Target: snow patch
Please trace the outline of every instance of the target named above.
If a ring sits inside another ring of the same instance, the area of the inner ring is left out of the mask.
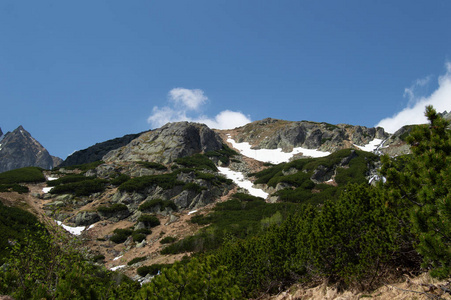
[[[125,267],[125,265],[121,265],[117,266],[110,268],[111,271],[116,271],[117,270]]]
[[[55,177],[49,176],[48,178],[47,176],[47,181],[51,181],[59,179],[57,178],[59,177]]]
[[[261,197],[265,199],[268,197],[268,193],[264,192],[263,190],[259,189],[253,187],[253,183],[250,181],[245,179],[243,174],[240,172],[233,171],[228,168],[222,167],[218,167],[219,172],[224,175],[229,179],[233,180],[238,186],[245,189],[249,191],[250,194],[257,197]]]
[[[85,226],[73,227],[65,225],[60,221],[56,221],[56,223],[60,226],[62,226],[65,230],[74,235],[79,235],[84,231],[86,227]]]
[[[52,191],[53,187],[45,187],[41,190],[45,193],[49,193],[50,191],[51,189]]]
[[[189,212],[188,211],[188,215],[190,215],[197,212],[199,210],[193,210]]]
[[[374,175],[369,178],[369,182],[367,183],[371,184],[374,180],[374,182],[381,181],[381,179],[384,184],[386,182],[386,178],[383,176],[382,177],[378,175]]]
[[[112,260],[115,261],[121,258],[122,257],[124,256],[122,255],[117,257],[116,257]]]
[[[242,155],[264,162],[269,162],[274,164],[278,164],[284,162],[288,162],[294,155],[302,153],[303,156],[314,157],[314,158],[327,156],[331,154],[330,152],[320,151],[316,149],[308,149],[300,147],[293,148],[293,151],[288,153],[282,152],[282,148],[274,149],[251,149],[251,145],[247,142],[237,143],[228,135],[227,142],[230,142],[235,149],[239,150]]]
[[[353,145],[364,151],[371,152],[372,152],[378,149],[381,144],[382,144],[383,140],[381,139],[375,139],[371,141],[366,145],[364,146],[360,146],[355,144]]]

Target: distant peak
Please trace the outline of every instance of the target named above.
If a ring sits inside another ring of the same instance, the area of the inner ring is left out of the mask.
[[[23,127],[21,124],[20,126],[16,128],[13,132],[15,134],[21,133],[22,134],[27,133],[29,134]]]

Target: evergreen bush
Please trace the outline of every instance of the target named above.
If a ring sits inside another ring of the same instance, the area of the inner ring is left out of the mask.
[[[6,184],[27,183],[34,183],[45,182],[45,176],[44,176],[41,168],[35,167],[27,167],[23,168],[12,170],[0,173],[0,184]]]
[[[146,227],[151,227],[149,228],[155,227],[161,224],[160,223],[159,219],[155,216],[153,215],[149,215],[143,214],[138,218],[137,222],[142,222],[144,223]]]

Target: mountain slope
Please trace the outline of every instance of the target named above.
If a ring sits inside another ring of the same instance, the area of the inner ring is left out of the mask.
[[[101,160],[104,155],[111,151],[124,146],[134,139],[140,136],[142,133],[136,134],[130,134],[103,142],[98,143],[85,149],[77,151],[70,155],[61,163],[60,167],[84,164]]]
[[[14,169],[31,166],[35,166],[47,169],[51,169],[54,165],[53,159],[45,148],[36,140],[21,126],[20,126],[12,132],[6,133],[0,142],[0,172],[2,172]]]
[[[160,128],[150,132],[144,133],[124,147],[111,151],[104,156],[103,160],[107,162],[130,161],[146,161],[162,163],[169,163],[178,158],[195,154],[196,153],[222,149],[222,141],[218,134],[203,124],[184,122],[179,122],[175,123],[169,123]]]
[[[342,149],[354,147],[354,145],[363,146],[376,139],[384,140],[390,136],[381,128],[371,128],[342,124],[334,125],[326,123],[321,123],[306,121],[295,122],[268,118],[263,120],[253,122],[233,130],[227,130],[221,131],[231,135],[231,136],[237,143],[247,142],[255,149],[272,149],[281,148],[284,152],[288,152],[296,147],[300,147],[308,149],[316,149],[322,151],[333,152]]]

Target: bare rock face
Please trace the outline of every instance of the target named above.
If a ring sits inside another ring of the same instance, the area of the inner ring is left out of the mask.
[[[102,159],[102,157],[112,150],[114,150],[124,146],[134,139],[140,136],[142,133],[136,134],[129,134],[122,137],[117,138],[98,143],[85,149],[77,151],[72,154],[68,156],[64,162],[60,162],[57,166],[63,167],[88,163],[94,162]]]
[[[285,151],[290,151],[295,147],[301,147],[309,149],[315,149],[332,152],[345,148],[349,148],[354,144],[361,146],[365,145],[376,138],[379,139],[386,139],[390,135],[385,132],[383,128],[369,128],[361,126],[355,126],[344,124],[333,125],[326,123],[321,123],[305,121],[295,122],[268,118],[263,120],[250,123],[236,130],[235,140],[238,142],[248,142],[255,148],[272,149],[281,148]]]
[[[3,172],[14,169],[31,166],[35,166],[50,170],[54,164],[53,159],[45,148],[37,141],[21,126],[20,126],[12,132],[9,132],[3,136],[0,141],[0,172]]]
[[[127,145],[118,149],[109,152],[102,158],[106,162],[129,161],[148,161],[168,164],[178,158],[212,150],[220,150],[222,147],[222,141],[218,134],[203,124],[184,122],[179,122],[175,123],[169,123],[162,127],[153,131],[145,133],[132,141]]]

